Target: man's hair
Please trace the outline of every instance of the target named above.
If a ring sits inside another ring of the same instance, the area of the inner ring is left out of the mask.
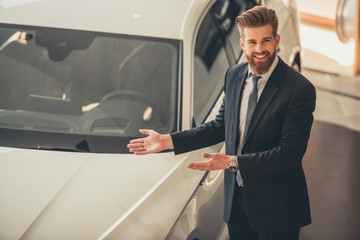
[[[244,12],[239,16],[236,18],[236,22],[242,37],[243,37],[243,32],[244,28],[249,27],[261,27],[269,24],[272,26],[273,34],[274,38],[277,34],[278,24],[278,19],[274,10],[261,6],[255,6],[255,7],[249,10]]]

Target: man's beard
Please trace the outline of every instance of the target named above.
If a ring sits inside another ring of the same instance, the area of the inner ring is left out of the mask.
[[[270,68],[276,56],[276,48],[271,56],[269,51],[264,51],[260,53],[263,54],[267,54],[269,55],[269,59],[267,61],[263,62],[256,62],[254,59],[254,52],[250,57],[247,53],[246,56],[252,70],[253,71],[258,75],[262,75],[269,71]]]

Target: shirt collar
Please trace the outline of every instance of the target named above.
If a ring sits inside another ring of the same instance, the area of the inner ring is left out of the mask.
[[[278,62],[279,61],[278,56],[276,56],[269,70],[265,74],[261,75],[261,80],[266,82],[270,77],[270,76],[274,70]],[[251,73],[255,75],[257,74],[253,73],[253,72],[250,67],[250,63],[248,66],[248,78],[250,73]]]

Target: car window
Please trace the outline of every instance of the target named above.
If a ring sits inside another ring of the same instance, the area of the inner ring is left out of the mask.
[[[180,41],[174,40],[137,37],[93,32],[24,26],[0,25],[0,128],[24,130],[31,136],[32,132],[77,134],[106,137],[135,137],[139,136],[138,128],[147,128],[154,129],[162,133],[166,133],[176,130],[177,84],[179,76],[179,53]]]
[[[224,39],[216,25],[210,13],[204,18],[197,35],[194,59],[194,115],[193,119],[196,126],[204,122],[214,104],[223,88],[224,79],[224,75],[229,65],[225,51],[224,43]]]

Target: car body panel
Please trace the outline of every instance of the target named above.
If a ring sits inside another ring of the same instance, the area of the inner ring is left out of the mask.
[[[201,179],[202,175],[185,167],[190,159],[199,159],[200,151],[173,157],[173,153],[164,153],[147,156],[137,156],[126,154],[95,154],[46,151],[31,151],[20,149],[4,148],[0,147],[0,239],[48,239],[50,235],[54,239],[87,239],[104,238],[113,230],[121,231],[121,237],[132,236],[135,230],[139,239],[158,239],[165,238],[182,209],[192,194]],[[207,150],[214,151],[220,151],[217,145]]]
[[[9,5],[9,7],[0,7],[0,23],[23,24],[37,26],[61,28],[104,32],[156,37],[182,39],[183,25],[189,15],[211,1],[205,0],[196,1],[192,0],[158,0],[154,2],[146,0],[132,1],[126,1],[126,5],[123,1],[104,0],[102,1],[88,0],[79,0],[75,1],[67,0],[60,1],[48,0],[42,0],[38,1],[26,1],[22,4],[16,5]]]

